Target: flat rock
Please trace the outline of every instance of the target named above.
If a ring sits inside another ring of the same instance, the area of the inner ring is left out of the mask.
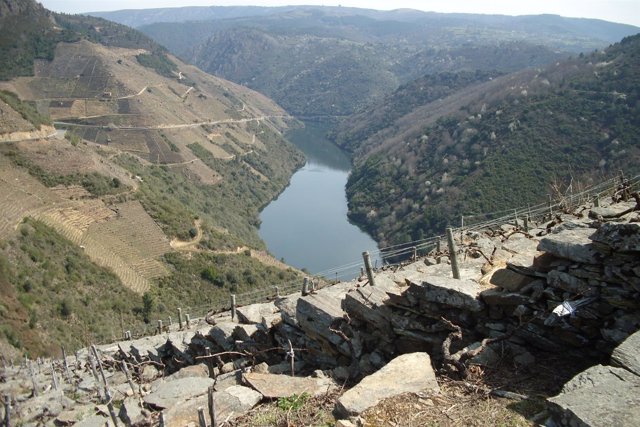
[[[549,399],[551,411],[555,419],[560,425],[605,427],[614,426],[637,426],[640,419],[640,378],[622,368],[608,367],[597,365],[579,374],[567,383],[559,395]]]
[[[173,381],[164,382],[159,384],[153,388],[150,394],[144,397],[145,403],[154,407],[162,409],[171,407],[181,402],[206,394],[209,386],[214,385],[214,380],[209,378],[188,377],[190,378],[183,378]]]
[[[334,382],[328,378],[293,377],[286,375],[263,374],[257,373],[247,373],[243,375],[243,380],[266,398],[276,398],[287,397],[295,394],[299,395],[303,393],[307,393],[313,396],[319,396],[336,387]]]
[[[535,254],[537,250],[538,241],[522,236],[513,236],[501,244],[502,248],[514,254]]]
[[[220,392],[214,392],[214,398],[217,420],[231,420],[244,414],[250,410],[262,400],[261,394],[247,387],[234,385]],[[198,425],[198,408],[203,408],[205,411],[205,416],[208,422],[208,395],[203,395],[175,405],[165,411],[165,425],[168,427],[183,427],[189,425]]]
[[[118,416],[127,426],[132,426],[144,422],[146,418],[142,411],[142,409],[139,404],[139,400],[133,397],[129,397],[123,401],[119,411]]]
[[[519,273],[510,268],[505,265],[498,265],[488,271],[486,275],[481,278],[480,283],[486,286],[496,286],[509,291],[516,292],[523,288],[535,280],[535,278]]]
[[[596,248],[590,238],[594,233],[595,229],[585,228],[578,228],[580,229],[566,230],[556,234],[551,234],[542,238],[538,246],[538,250],[550,253],[558,257],[568,259],[577,262],[592,264],[600,264],[607,254]]]
[[[640,251],[640,224],[636,223],[617,224],[613,223],[605,223],[591,236],[591,240],[606,245],[616,251],[632,252],[636,252]]]
[[[473,280],[478,280],[481,278],[482,274],[477,264],[479,262],[481,262],[485,259],[478,259],[478,261],[473,264],[463,262],[459,262],[460,279]],[[450,264],[435,264],[437,265],[428,266],[423,269],[424,275],[429,277],[434,276],[448,278],[452,278],[452,270]],[[411,276],[412,279],[417,276]]]
[[[586,296],[594,295],[597,291],[596,287],[589,286],[587,282],[562,271],[552,270],[547,275],[547,282],[549,286],[575,294]]]
[[[283,322],[293,326],[298,326],[296,318],[296,309],[298,301],[301,295],[298,294],[276,299],[275,304],[278,309],[279,309]]]
[[[398,356],[385,366],[373,374],[366,377],[357,385],[346,392],[340,397],[336,405],[335,412],[342,417],[347,417],[357,415],[378,404],[381,400],[409,392],[417,392],[425,390],[439,391],[439,387],[432,367],[430,358],[427,353],[411,353]]]
[[[478,299],[481,289],[479,284],[470,280],[462,280],[436,276],[424,278],[422,282],[411,282],[408,292],[414,296],[427,302],[438,303],[447,306],[477,312],[483,310],[483,303]]]
[[[38,396],[30,399],[20,404],[19,408],[20,418],[23,422],[30,422],[41,418],[56,417],[65,410],[71,408],[75,405],[74,401],[66,397],[60,390],[58,391],[51,390],[45,393],[42,393]]]
[[[236,310],[239,320],[243,323],[254,324],[261,323],[263,317],[272,315],[278,312],[278,307],[272,302],[267,302],[269,303],[253,304],[247,306],[239,307]]]
[[[213,339],[216,344],[226,351],[233,350],[235,341],[233,335],[235,329],[238,323],[226,321],[224,322],[219,322],[209,330],[208,335]]]
[[[615,348],[611,356],[611,362],[613,365],[622,367],[639,376],[640,376],[640,330],[631,335],[623,342]]]
[[[89,416],[74,424],[74,426],[85,427],[103,427],[107,424],[111,426],[112,424],[111,420],[105,416],[99,415],[93,415]]]
[[[349,282],[321,289],[313,294],[299,298],[297,304],[296,317],[300,328],[310,337],[319,341],[324,344],[329,343],[331,346],[323,345],[323,347],[327,352],[336,351],[351,358],[351,352],[347,343],[340,337],[330,330],[339,321],[344,318],[344,312],[341,307],[341,303],[347,292],[353,285]],[[358,337],[351,337],[357,357],[361,348]]]
[[[481,292],[481,297],[485,304],[492,306],[494,305],[503,306],[516,306],[527,303],[528,299],[527,297],[521,294],[513,292],[503,292],[502,290],[493,288],[495,289],[488,289]]]
[[[594,207],[590,209],[589,217],[595,219],[600,216],[604,217],[608,216],[617,215],[635,206],[635,202],[621,202],[608,206]]]
[[[207,366],[203,363],[198,364],[185,367],[174,373],[164,378],[164,381],[174,381],[179,379],[196,377],[205,378],[209,378],[209,370]],[[163,381],[162,379],[158,381]]]

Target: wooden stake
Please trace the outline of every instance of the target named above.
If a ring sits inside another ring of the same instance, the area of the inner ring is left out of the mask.
[[[178,316],[179,330],[182,330],[182,309],[180,308],[178,308]]]
[[[115,427],[119,427],[118,418],[114,408],[111,395],[109,389],[107,380],[100,360],[95,345],[91,345],[91,349],[97,362],[98,366],[102,379],[104,387],[104,393],[107,406],[111,417]]]
[[[308,279],[306,276],[303,280],[302,291],[301,290],[302,296],[304,296],[308,295],[309,291],[308,284]]]
[[[59,387],[58,388],[58,383],[55,371],[55,367],[52,359],[51,364],[51,369],[52,381],[53,389],[57,391]]]
[[[234,320],[236,316],[236,296],[237,295],[233,294],[231,296],[231,316],[232,320]]]
[[[446,231],[448,243],[452,272],[453,278],[460,279],[460,273],[458,265],[457,254],[457,249],[455,245],[452,228],[447,228]]]
[[[63,364],[65,373],[67,380],[67,381],[70,385],[72,382],[71,373],[70,375],[69,365],[68,365],[66,352],[64,346],[61,346],[62,355],[63,359]]]
[[[209,414],[211,425],[211,427],[217,427],[216,413],[214,395],[214,386],[210,386],[208,389],[208,406]]]
[[[32,363],[27,359],[26,363],[28,367],[32,383],[33,389],[33,394],[36,398],[39,395],[38,386],[36,382],[35,375],[33,368]]]
[[[373,273],[372,270],[370,261],[370,257],[369,253],[366,251],[362,253],[362,254],[365,266],[365,268],[367,276],[369,283],[371,286],[375,286]]]
[[[5,414],[4,421],[4,427],[10,427],[10,421],[11,403],[11,399],[10,395],[5,395],[4,398],[4,406]]]
[[[122,369],[125,374],[126,378],[134,396],[136,395],[136,390],[126,363],[125,360],[121,361],[121,365]]]

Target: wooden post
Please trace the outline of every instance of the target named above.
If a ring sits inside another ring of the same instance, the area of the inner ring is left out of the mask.
[[[290,359],[291,369],[291,376],[294,377],[295,375],[295,352],[292,345],[291,341],[288,339],[289,348],[288,355]]]
[[[67,378],[67,381],[70,385],[72,382],[72,380],[70,372],[68,363],[67,362],[67,357],[66,352],[64,346],[61,346],[62,355],[63,359],[63,363],[65,374]]]
[[[211,425],[211,427],[217,427],[216,413],[214,395],[214,386],[210,386],[208,389],[208,408]]]
[[[594,207],[600,207],[600,201],[599,194],[596,194],[595,196],[594,203]]]
[[[182,309],[180,308],[178,308],[178,314],[179,330],[182,330]]]
[[[232,294],[230,298],[231,298],[231,316],[232,320],[234,320],[236,316],[236,295]]]
[[[185,320],[186,328],[189,329],[190,329],[190,316],[187,312],[187,314],[185,314]]]
[[[5,395],[4,398],[4,408],[5,412],[4,417],[4,427],[10,427],[10,419],[11,403],[11,399],[10,395]]]
[[[302,296],[304,296],[308,295],[309,291],[308,283],[308,279],[306,276],[303,280],[302,291],[301,290]]]
[[[436,246],[436,250],[437,254],[441,254],[442,253],[441,240],[442,239],[438,238]],[[439,255],[436,260],[437,264],[440,264],[441,262],[441,258]]]
[[[35,398],[39,395],[38,386],[35,378],[35,374],[33,368],[32,363],[27,359],[26,363],[28,367],[32,383],[33,389],[33,394]]]
[[[95,382],[99,398],[102,400],[103,399],[103,395],[99,386],[99,379],[96,366],[96,363],[93,358],[91,354],[89,354],[88,357],[90,364],[91,369]]]
[[[519,223],[517,210],[514,209],[514,225],[517,230],[519,227]]]
[[[529,231],[529,220],[528,216],[525,216],[523,220],[524,226],[524,230],[527,234]]]
[[[163,324],[162,320],[158,320],[157,322],[158,326],[158,334],[162,334],[163,330]]]
[[[277,286],[275,286],[275,292],[276,298],[280,298],[279,287]]]
[[[168,318],[169,325],[168,326],[169,328],[169,332],[171,329],[173,324],[172,322],[172,318],[170,315]]]
[[[552,199],[552,198],[551,194],[547,194],[548,198],[548,204],[550,219],[554,218],[553,217]]]
[[[51,364],[51,372],[53,389],[57,391],[59,389],[58,384],[57,375],[56,377],[55,367],[52,359]]]
[[[371,286],[375,286],[374,280],[373,273],[371,268],[370,257],[369,253],[366,251],[362,253],[362,254],[365,266],[365,268],[369,283]]]
[[[123,371],[124,372],[127,379],[129,385],[132,391],[132,395],[135,396],[136,392],[134,384],[127,366],[126,361],[122,360],[121,362],[121,366]]]
[[[363,278],[365,275],[365,271],[364,267],[360,267],[360,276],[358,277]]]
[[[118,418],[113,405],[112,399],[105,374],[100,360],[95,345],[91,345],[91,349],[97,362],[100,373],[102,378],[104,389],[104,393],[107,406],[114,425],[116,427],[119,425]]]
[[[416,261],[417,259],[417,247],[415,246],[413,246],[413,253],[412,257],[413,261]]]
[[[204,409],[202,407],[198,407],[197,412],[198,410],[199,426],[202,427],[207,427],[206,421],[204,413]]]
[[[460,236],[460,240],[461,244],[463,243],[464,227],[464,215],[461,215],[461,219]]]
[[[452,272],[453,278],[460,279],[460,274],[458,264],[457,255],[457,251],[454,240],[452,228],[447,228],[446,231],[448,243]]]

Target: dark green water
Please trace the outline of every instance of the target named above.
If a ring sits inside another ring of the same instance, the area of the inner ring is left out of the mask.
[[[260,236],[266,243],[270,252],[278,258],[283,258],[289,264],[299,268],[306,268],[311,274],[322,274],[335,279],[335,270],[338,269],[338,279],[350,279],[359,273],[363,251],[376,252],[377,248],[375,241],[347,219],[347,202],[345,192],[345,187],[351,166],[349,157],[324,137],[326,129],[323,125],[307,123],[305,128],[293,130],[287,134],[288,139],[304,152],[307,158],[307,164],[292,176],[290,186],[261,212]],[[374,264],[378,257],[372,257]]]

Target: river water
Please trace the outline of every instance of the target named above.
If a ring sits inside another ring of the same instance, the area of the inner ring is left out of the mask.
[[[372,263],[381,262],[373,253],[378,250],[375,240],[348,221],[345,187],[351,166],[349,157],[324,137],[327,128],[320,124],[306,123],[305,128],[292,130],[287,134],[287,138],[306,154],[307,164],[292,176],[290,184],[278,198],[270,203],[261,213],[260,237],[266,242],[269,252],[279,259],[283,258],[285,262],[300,269],[305,268],[312,274],[320,274],[335,280],[337,269],[338,279],[346,280],[355,277],[359,272],[362,262],[362,251],[372,252]]]

